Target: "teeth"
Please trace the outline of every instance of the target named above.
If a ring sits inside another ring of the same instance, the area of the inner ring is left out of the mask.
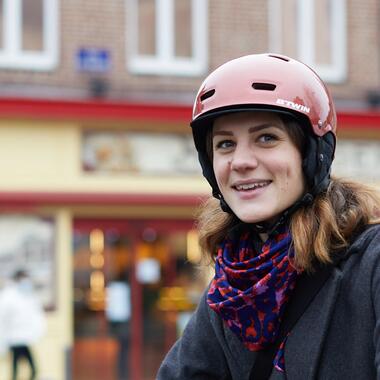
[[[268,185],[270,183],[269,181],[265,181],[265,182],[256,183],[248,184],[238,185],[234,187],[239,191],[244,190],[250,190],[263,187]]]

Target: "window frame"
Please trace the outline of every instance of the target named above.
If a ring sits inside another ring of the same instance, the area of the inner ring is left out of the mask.
[[[332,42],[331,54],[332,60],[332,64],[317,64],[315,61],[315,20],[313,16],[313,10],[314,0],[297,0],[297,35],[296,48],[298,56],[296,58],[312,67],[326,82],[335,83],[341,83],[347,78],[347,19],[346,0],[334,0],[331,2],[332,10],[332,25],[330,35]],[[280,36],[281,28],[282,0],[268,0],[269,47],[271,51],[281,53],[282,49]]]
[[[0,51],[0,68],[20,69],[24,69],[36,71],[46,71],[54,69],[57,65],[58,61],[58,31],[59,27],[58,22],[58,0],[43,0],[43,45],[44,47],[42,51],[32,51],[22,49],[22,0],[4,0],[3,5],[3,15],[4,19],[3,28],[3,47]]]
[[[191,19],[191,29],[192,57],[181,57],[175,56],[174,23],[174,0],[155,0],[156,4],[156,19],[155,38],[157,51],[155,55],[138,54],[138,16],[138,0],[126,0],[127,38],[126,37],[127,49],[127,69],[134,74],[150,74],[184,76],[199,76],[206,72],[208,64],[208,0],[190,0],[192,12]]]

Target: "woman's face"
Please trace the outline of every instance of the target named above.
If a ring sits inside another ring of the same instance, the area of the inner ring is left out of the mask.
[[[304,192],[305,188],[302,167],[302,159],[300,153],[291,139],[283,122],[276,113],[268,112],[241,112],[219,117],[214,122],[212,137],[213,155],[213,166],[218,186],[226,202],[238,218],[246,223],[272,222],[286,209],[298,200]]]

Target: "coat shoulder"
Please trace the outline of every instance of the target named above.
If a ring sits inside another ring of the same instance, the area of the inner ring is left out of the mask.
[[[358,234],[356,234],[352,240],[350,245],[346,252],[346,258],[348,258],[358,254],[364,259],[376,258],[376,257],[380,256],[380,224],[374,224],[368,226]]]

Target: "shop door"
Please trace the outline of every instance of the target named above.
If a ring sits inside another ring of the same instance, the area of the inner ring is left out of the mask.
[[[199,275],[194,264],[194,253],[189,257],[189,242],[194,233],[192,229],[192,221],[146,220],[142,221],[100,220],[91,220],[77,219],[74,224],[74,323],[73,380],[153,380],[164,355],[178,337],[197,303],[204,285],[203,277]]]

